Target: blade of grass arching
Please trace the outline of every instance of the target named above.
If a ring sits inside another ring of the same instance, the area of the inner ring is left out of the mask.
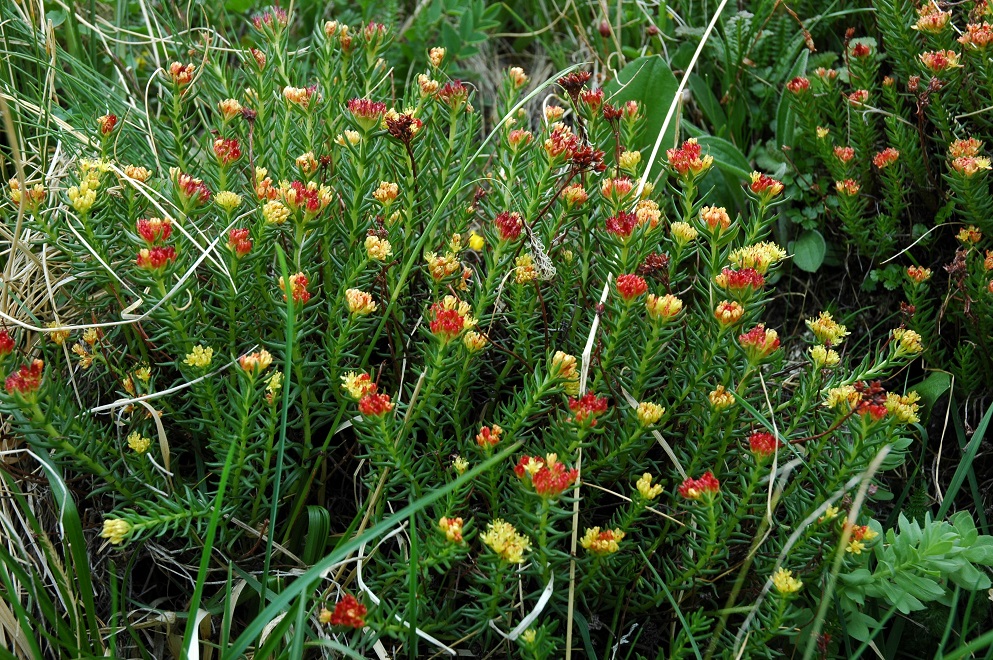
[[[13,572],[17,582],[24,588],[35,582],[20,567],[4,547],[0,546],[0,595],[7,594],[6,602],[15,614],[19,629],[15,631],[8,630],[8,634],[16,638],[10,643],[16,643],[22,647],[27,646],[31,652],[31,657],[38,658],[44,657],[38,641],[30,632],[39,629],[38,622],[34,620],[24,607],[20,600],[12,578],[8,571]]]
[[[964,430],[959,419],[955,417],[955,430],[964,454],[943,497],[942,502],[936,517],[937,520],[944,520],[963,483],[968,479],[972,488],[974,501],[979,519],[985,533],[987,529],[983,502],[979,494],[978,485],[973,468],[974,459],[985,436],[986,430],[993,415],[993,405],[991,405],[973,433],[972,439],[967,442]],[[953,398],[949,405],[954,406],[955,402]]]
[[[943,656],[942,660],[958,660],[961,658],[971,657],[978,651],[993,648],[993,630],[990,630],[973,640],[960,646],[948,654]]]
[[[697,660],[702,660],[701,651],[697,645],[690,626],[683,615],[678,604],[667,587],[664,580],[659,574],[651,563],[641,547],[637,548],[643,559],[643,560],[655,577],[658,583],[662,588],[676,615],[687,634],[687,636]]]
[[[286,295],[286,312],[283,371],[285,380],[282,393],[282,405],[279,435],[276,450],[276,471],[273,482],[273,492],[270,509],[270,528],[266,540],[263,571],[260,582],[260,614],[265,608],[268,577],[271,564],[273,542],[276,535],[276,528],[285,450],[289,404],[289,393],[293,379],[293,344],[295,329],[295,313],[293,296]],[[276,244],[276,250],[282,281],[289,282],[289,274],[285,255],[280,245]],[[298,497],[305,497],[307,493],[301,493]]]
[[[81,649],[103,656],[102,639],[96,611],[94,588],[92,582],[86,543],[78,510],[59,471],[46,454],[33,454],[47,473],[52,492],[60,512],[60,521],[63,529],[67,563],[71,562],[71,575],[75,575],[79,598],[82,602],[86,623],[86,630],[81,630],[78,637],[86,637],[85,641],[80,639]]]
[[[199,610],[205,585],[214,542],[220,522],[227,484],[233,468],[234,458],[239,443],[231,442],[223,467],[208,526],[201,555],[199,568],[193,594],[187,612],[187,622],[183,638],[182,649],[184,657],[190,655],[191,645],[194,641],[195,632],[200,622],[197,615]]]
[[[435,502],[471,482],[486,471],[499,465],[520,448],[522,441],[515,441],[501,451],[467,471],[457,479],[411,503],[393,515],[372,526],[362,534],[346,543],[340,545],[330,554],[287,585],[253,621],[248,624],[243,632],[222,655],[223,659],[235,660],[245,652],[252,640],[258,639],[259,635],[268,622],[287,610],[295,598],[307,598],[312,586],[320,579],[322,574],[346,556],[357,551],[360,547],[401,524],[413,515],[422,511]],[[263,660],[263,656],[256,654],[254,660]]]
[[[409,635],[408,643],[410,657],[417,657],[418,639],[416,627],[417,619],[417,603],[418,561],[418,542],[416,524],[416,514],[412,514],[409,519],[409,532],[410,548],[408,577],[409,589],[407,619]]]

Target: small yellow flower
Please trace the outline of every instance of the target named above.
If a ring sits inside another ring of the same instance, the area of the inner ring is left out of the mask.
[[[469,245],[470,249],[477,252],[482,251],[485,245],[485,241],[484,237],[479,234],[475,231],[471,231],[469,238]]]
[[[509,564],[519,564],[524,562],[524,553],[530,549],[530,540],[526,536],[519,534],[513,526],[501,519],[496,519],[488,524],[486,532],[481,535],[480,539],[496,554],[505,562]]]
[[[209,367],[212,361],[213,351],[212,347],[206,347],[198,345],[193,347],[192,352],[185,357],[184,363],[192,367],[203,369]]]
[[[834,349],[828,349],[822,345],[817,345],[809,349],[809,353],[814,366],[819,369],[824,368],[832,368],[836,366],[840,363],[840,356]]]
[[[680,313],[683,308],[683,302],[678,298],[670,294],[667,294],[660,297],[650,293],[646,298],[645,306],[649,317],[656,320],[668,321],[674,319]]]
[[[654,403],[648,402],[642,402],[638,404],[637,415],[639,422],[642,426],[649,426],[658,422],[665,412],[665,408]]]
[[[521,67],[510,67],[507,72],[508,79],[510,80],[515,89],[519,89],[528,83],[528,77],[525,72]]]
[[[224,120],[229,121],[238,116],[243,110],[242,106],[237,99],[229,98],[218,101],[218,109]]]
[[[129,179],[135,180],[143,183],[148,181],[152,177],[152,172],[148,169],[142,166],[138,166],[131,164],[125,166],[123,170],[124,175]]]
[[[728,260],[735,268],[739,269],[751,267],[764,275],[770,266],[780,261],[786,257],[786,251],[774,243],[768,242],[763,242],[741,248],[732,252]]]
[[[521,633],[520,639],[526,644],[533,644],[536,638],[536,631],[530,628]]]
[[[735,402],[735,398],[733,394],[727,390],[723,385],[719,385],[716,389],[709,393],[708,398],[711,404],[716,411],[722,411],[732,406]]]
[[[853,385],[843,385],[829,390],[827,398],[822,406],[834,409],[841,407],[844,413],[854,408],[860,402],[861,396]]]
[[[269,200],[262,208],[263,217],[266,223],[279,225],[284,223],[288,218],[290,213],[288,208],[281,202],[277,200]]]
[[[127,439],[128,446],[137,454],[143,454],[148,450],[151,444],[151,439],[142,436],[136,431],[130,434]]]
[[[326,608],[322,608],[319,613],[318,619],[321,624],[325,625],[329,624],[332,618],[332,612]]]
[[[388,240],[382,239],[375,235],[370,235],[366,237],[364,244],[369,259],[379,261],[383,261],[393,254],[391,244]]]
[[[833,506],[828,506],[823,515],[818,518],[818,522],[821,523],[835,519],[840,513],[840,508]]]
[[[895,393],[888,393],[885,404],[887,411],[902,423],[907,424],[914,424],[920,421],[918,414],[920,396],[915,392],[911,392],[903,397]]]
[[[346,299],[350,313],[357,316],[366,316],[376,311],[377,306],[370,294],[357,289],[348,289],[346,292]]]
[[[73,186],[68,189],[67,195],[74,209],[79,213],[84,214],[90,211],[96,201],[96,192],[95,187],[91,188],[89,180],[85,180],[78,186]]]
[[[644,473],[638,480],[636,483],[636,487],[640,495],[646,500],[654,500],[663,490],[662,484],[652,484],[653,476],[649,473]]]
[[[892,336],[895,344],[894,357],[900,357],[914,355],[918,355],[923,351],[922,338],[917,332],[903,328],[898,328],[893,330]]]
[[[681,247],[691,242],[697,238],[698,234],[697,230],[687,223],[682,221],[672,222],[670,230],[672,237],[676,244]]]
[[[621,169],[636,173],[637,168],[641,161],[641,155],[640,151],[625,151],[620,154],[619,164]]]
[[[957,233],[956,238],[962,243],[967,245],[978,243],[982,238],[982,232],[976,227],[971,225],[962,229]]]
[[[850,334],[845,326],[834,321],[830,313],[822,311],[817,319],[807,319],[806,323],[808,327],[814,334],[818,341],[823,344],[835,346],[842,344],[844,337]]]
[[[353,146],[357,146],[361,141],[361,135],[359,132],[352,130],[345,130],[343,134],[336,135],[335,143],[340,146],[346,146],[346,144]]]
[[[619,550],[619,542],[624,538],[625,533],[618,529],[601,531],[601,527],[596,527],[588,528],[579,544],[591,554],[603,556],[615,553]]]
[[[566,394],[573,397],[578,396],[579,390],[579,373],[577,369],[577,361],[575,357],[561,351],[557,351],[553,356],[550,371],[552,376],[560,379],[564,381],[563,388]]]
[[[857,555],[861,555],[866,546],[862,541],[858,540],[851,540],[846,548],[846,552]]]
[[[373,193],[373,198],[381,204],[387,207],[395,201],[399,193],[399,186],[395,183],[382,181]]]
[[[445,535],[448,541],[455,543],[463,543],[463,528],[464,522],[461,517],[454,518],[442,517],[439,521],[439,528]]]
[[[138,380],[146,384],[150,379],[151,374],[150,367],[146,365],[144,365],[135,370],[134,377]]]
[[[803,584],[801,580],[793,577],[792,572],[781,567],[772,576],[773,584],[778,593],[785,596],[793,594],[800,590]]]
[[[463,342],[465,346],[470,353],[475,353],[484,349],[488,342],[485,336],[475,331],[468,331],[463,337]]]
[[[117,545],[122,543],[127,535],[129,535],[132,529],[132,525],[125,520],[121,519],[105,519],[101,536],[102,538],[109,539],[111,544]]]
[[[283,372],[277,370],[272,373],[267,382],[266,391],[268,400],[271,403],[274,398],[282,388],[283,376]]]
[[[267,350],[263,350],[243,356],[239,358],[239,364],[243,370],[252,374],[263,371],[269,367],[272,361],[272,356]]]
[[[70,330],[64,330],[60,329],[48,333],[49,338],[58,346],[62,346],[70,334]],[[60,323],[54,321],[46,324],[46,327],[51,328],[60,328],[62,327]]]
[[[79,343],[75,343],[71,349],[74,354],[78,356],[80,362],[80,366],[84,369],[89,369],[92,365],[94,355],[88,352],[83,344]]]
[[[82,338],[85,343],[92,346],[98,342],[99,338],[99,334],[97,328],[89,328],[83,332]]]
[[[242,199],[240,195],[230,191],[220,191],[215,197],[215,203],[226,211],[230,212],[235,210],[241,203]]]
[[[819,126],[816,129],[816,135],[818,139],[824,139],[830,134],[830,130],[831,129]]]
[[[533,257],[529,254],[524,254],[516,258],[514,271],[516,284],[525,284],[537,279],[538,273],[535,267]]]
[[[468,461],[458,454],[453,460],[452,465],[456,472],[460,475],[464,474],[468,470],[469,466]]]
[[[447,51],[444,47],[434,47],[429,50],[428,57],[432,66],[436,68],[441,65],[446,55]]]
[[[342,387],[353,399],[358,400],[368,393],[375,392],[376,386],[372,381],[369,374],[350,371],[341,376],[342,383]]]

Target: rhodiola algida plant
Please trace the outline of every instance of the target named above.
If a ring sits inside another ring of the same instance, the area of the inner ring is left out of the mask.
[[[758,171],[743,183],[749,206],[730,210],[714,205],[700,184],[715,160],[692,138],[667,150],[659,178],[650,180],[651,156],[632,149],[649,99],[615,104],[584,71],[569,70],[537,88],[520,67],[507,70],[497,99],[479,99],[470,84],[447,77],[444,49],[430,50],[430,68],[404,86],[380,56],[392,34],[375,22],[358,28],[330,21],[297,41],[285,10],[274,8],[255,18],[250,48],[194,43],[151,77],[148,108],[108,113],[70,134],[55,163],[11,179],[4,218],[22,224],[18,249],[42,259],[57,317],[8,314],[0,345],[6,378],[1,407],[15,436],[62,478],[86,485],[86,508],[102,522],[97,560],[143,555],[191,566],[168,586],[194,614],[202,603],[225,613],[216,641],[227,658],[254,646],[257,656],[392,648],[411,656],[468,649],[539,658],[608,653],[616,644],[639,653],[792,655],[797,647],[841,654],[838,630],[868,641],[898,611],[989,586],[990,538],[980,537],[967,517],[882,530],[871,505],[915,442],[920,398],[888,379],[923,351],[920,334],[903,326],[888,331],[865,355],[839,355],[848,331],[826,312],[807,320],[808,336],[780,337],[767,310],[785,251],[768,238],[784,185]],[[240,576],[258,596],[230,602],[230,575]],[[525,112],[527,100],[548,97],[539,118]],[[124,598],[135,598],[134,576],[124,571]]]

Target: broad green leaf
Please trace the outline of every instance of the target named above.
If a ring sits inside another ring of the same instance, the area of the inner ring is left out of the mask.
[[[826,241],[820,232],[816,230],[805,230],[796,240],[793,244],[793,260],[797,267],[807,272],[816,272],[823,263],[826,252]]]
[[[919,383],[909,388],[909,390],[916,391],[921,397],[927,408],[930,409],[939,398],[948,391],[951,385],[951,377],[948,373],[942,372],[933,372],[929,376]]]

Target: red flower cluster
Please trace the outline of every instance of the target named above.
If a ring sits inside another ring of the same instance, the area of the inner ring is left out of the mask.
[[[214,141],[213,148],[216,157],[218,161],[222,166],[226,166],[238,160],[241,156],[240,146],[238,140],[233,138],[219,138]]]
[[[489,427],[483,426],[476,437],[477,444],[483,448],[490,448],[499,443],[502,433],[502,428],[496,425]]]
[[[108,114],[99,117],[97,121],[99,130],[102,136],[107,136],[112,133],[118,120],[117,116],[113,114]]]
[[[751,175],[751,182],[749,186],[750,191],[760,197],[766,203],[783,191],[783,183],[765,174],[754,171]]]
[[[598,150],[588,145],[579,145],[572,151],[571,163],[575,171],[584,171],[591,170],[602,173],[606,170],[606,166],[603,162],[604,154],[603,150]]]
[[[778,447],[782,447],[783,443],[777,440],[773,434],[767,432],[755,431],[750,436],[748,440],[749,442],[750,451],[758,457],[763,458],[773,455]]]
[[[139,252],[136,261],[137,267],[151,271],[160,271],[176,260],[176,251],[174,247],[170,246],[155,246],[148,248],[142,248]]]
[[[239,258],[245,256],[251,251],[253,244],[250,238],[250,230],[247,228],[232,228],[229,233],[229,240],[226,246]]]
[[[670,149],[666,152],[669,165],[678,175],[683,176],[691,175],[696,176],[706,171],[712,163],[712,158],[708,156],[702,156],[702,148],[696,140],[691,138],[678,148]]]
[[[887,394],[881,385],[880,381],[872,381],[871,383],[859,382],[854,385],[856,391],[860,396],[860,400],[858,404],[855,408],[855,413],[861,415],[869,415],[872,421],[878,421],[884,418],[888,411],[886,407]]]
[[[253,19],[253,25],[256,29],[261,30],[265,28],[271,29],[275,27],[281,28],[286,26],[288,22],[287,12],[279,6],[268,7],[264,12],[255,15]]]
[[[798,76],[789,81],[786,85],[786,89],[792,94],[797,95],[803,94],[809,91],[810,87],[810,82],[807,78]]]
[[[322,197],[320,188],[315,185],[309,186],[299,181],[290,182],[289,191],[285,196],[288,205],[294,208],[302,208],[309,214],[315,214],[321,211],[327,205],[327,200]]]
[[[28,365],[22,365],[18,370],[8,376],[5,382],[6,391],[10,394],[30,395],[37,391],[41,384],[44,367],[43,361],[37,359]]]
[[[347,104],[348,109],[360,125],[367,130],[372,128],[381,120],[387,109],[385,102],[376,102],[369,99],[352,98]]]
[[[568,401],[568,405],[571,411],[575,414],[574,421],[581,424],[590,419],[590,426],[595,426],[596,422],[596,417],[606,412],[608,402],[606,398],[601,398],[592,393],[588,393],[578,399],[569,397]]]
[[[392,410],[394,406],[389,395],[372,392],[367,394],[360,400],[358,405],[359,411],[364,417],[379,417],[384,415]]]
[[[609,103],[604,103],[603,106],[602,112],[604,119],[610,122],[614,122],[620,119],[623,115],[623,110]]]
[[[447,105],[453,110],[457,110],[467,102],[469,93],[468,89],[459,80],[448,81],[438,92],[437,96],[439,100]]]
[[[195,68],[193,64],[188,64],[184,65],[178,62],[172,62],[169,68],[169,75],[175,85],[180,88],[184,87],[192,82],[193,77],[195,73]]]
[[[624,301],[628,301],[632,300],[644,294],[647,290],[648,286],[645,279],[635,274],[625,274],[617,277],[616,286],[618,292]]]
[[[751,361],[755,362],[769,356],[773,352],[780,347],[780,341],[775,330],[767,330],[763,324],[759,324],[747,332],[739,336],[739,342]]]
[[[704,495],[712,496],[718,493],[720,489],[720,483],[710,470],[698,479],[688,478],[679,486],[678,491],[681,496],[687,499],[698,500]]]
[[[539,496],[546,498],[557,498],[578,479],[578,470],[574,469],[567,470],[563,463],[558,462],[554,454],[550,454],[548,461],[536,456],[522,456],[514,470],[519,479],[524,479],[526,475],[530,475],[532,487]]]
[[[406,144],[408,144],[423,126],[423,121],[420,119],[408,114],[400,114],[396,117],[386,116],[385,121],[387,131],[392,137]]]
[[[312,296],[306,289],[309,284],[309,280],[304,273],[299,272],[289,277],[290,283],[290,289],[292,293],[293,301],[300,304],[306,304]],[[279,282],[280,289],[284,291],[284,301],[286,298],[285,292],[286,286],[281,276]]]
[[[609,217],[606,221],[606,230],[610,233],[620,238],[628,238],[638,224],[637,214],[621,211],[617,215]]]
[[[171,219],[167,218],[163,219],[155,218],[146,219],[142,218],[137,221],[136,226],[137,234],[149,245],[153,245],[158,242],[167,240],[171,236],[172,226]]]
[[[851,50],[851,56],[854,58],[862,58],[870,56],[872,53],[871,47],[864,43],[858,43],[853,46]]]
[[[900,152],[893,147],[889,147],[876,154],[873,158],[873,163],[878,169],[882,169],[896,162],[899,158]]]
[[[0,330],[0,358],[5,357],[13,352],[15,345],[13,339],[5,328]]]
[[[580,92],[580,98],[583,103],[590,108],[593,113],[597,112],[601,107],[603,105],[604,93],[602,89],[593,90],[585,89]]]
[[[205,204],[211,199],[211,193],[209,189],[202,180],[176,170],[174,181],[178,193],[183,202],[187,202],[192,201],[198,204]]]
[[[563,124],[557,124],[544,144],[547,155],[553,161],[560,157],[571,158],[575,150],[581,145],[578,137],[574,135],[569,127]]]
[[[433,334],[437,336],[445,343],[453,340],[457,338],[464,328],[464,318],[457,309],[446,309],[443,303],[436,303],[431,306],[430,311],[432,319],[429,324],[430,329]]]
[[[765,283],[764,276],[755,269],[750,267],[737,270],[725,267],[722,271],[715,279],[718,286],[734,293],[752,293],[762,288]]]
[[[505,241],[511,241],[516,239],[520,236],[523,226],[523,221],[519,213],[504,211],[497,215],[494,221],[500,238]]]
[[[365,622],[364,618],[368,611],[366,607],[357,601],[355,597],[347,593],[336,605],[334,610],[330,618],[330,624],[336,626],[349,627],[357,629],[361,629],[365,626]]]
[[[570,73],[565,76],[559,78],[557,82],[573,99],[577,98],[590,79],[592,74],[586,71],[578,71]]]

